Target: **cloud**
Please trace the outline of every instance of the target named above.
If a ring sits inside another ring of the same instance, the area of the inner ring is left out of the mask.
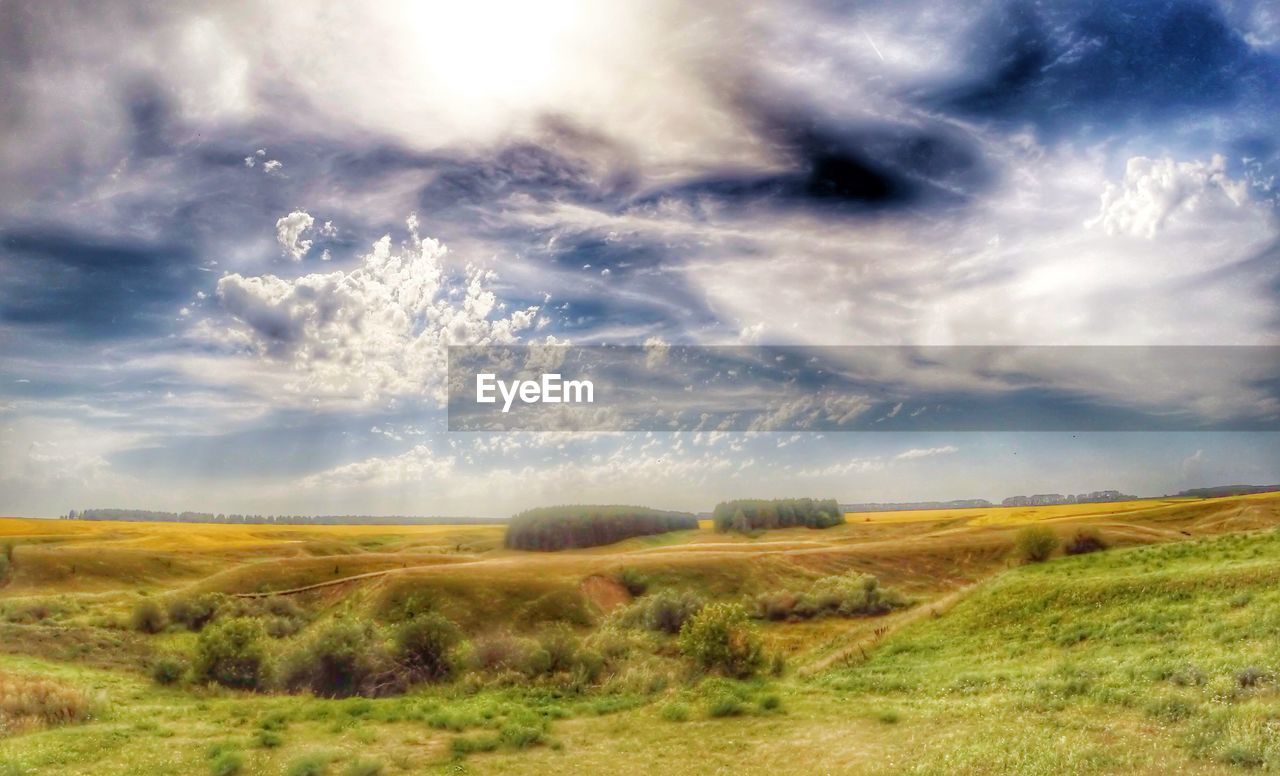
[[[658,368],[666,364],[669,357],[670,345],[659,336],[655,335],[646,339],[643,344],[645,355],[645,363],[647,368],[652,369]]]
[[[417,445],[408,451],[396,456],[374,457],[340,466],[305,477],[300,482],[301,487],[331,489],[379,487],[429,484],[449,477],[454,473],[455,460],[447,455],[438,455],[427,445]]]
[[[313,226],[314,218],[303,210],[296,210],[278,219],[276,223],[276,237],[284,252],[295,261],[301,261],[310,250],[312,246],[312,241],[302,239],[303,234]]]
[[[246,277],[234,272],[218,280],[217,295],[225,310],[234,318],[230,332],[247,335],[253,353],[288,366],[296,377],[289,389],[305,395],[358,398],[369,403],[401,396],[430,396],[443,401],[447,345],[511,344],[534,323],[539,307],[529,306],[499,317],[497,296],[485,286],[497,276],[468,264],[464,278],[453,280],[445,275],[446,247],[434,239],[418,237],[416,217],[408,220],[410,240],[394,250],[389,235],[381,237],[355,270],[312,274],[290,280],[271,275]]]
[[[911,460],[942,455],[952,454],[958,452],[959,448],[953,445],[947,445],[938,447],[924,448],[913,448],[900,453],[895,456],[895,460]]]
[[[1233,180],[1226,175],[1226,160],[1220,155],[1214,155],[1209,162],[1177,162],[1172,159],[1152,159],[1140,156],[1128,159],[1122,181],[1118,184],[1108,183],[1102,195],[1100,213],[1086,225],[1101,227],[1108,235],[1130,235],[1152,239],[1173,219],[1183,214],[1203,220],[1213,219],[1221,215],[1231,218],[1231,211],[1246,206],[1249,198],[1249,183],[1243,180]]]

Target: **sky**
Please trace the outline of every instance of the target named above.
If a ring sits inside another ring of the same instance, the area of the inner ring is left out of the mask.
[[[445,430],[446,346],[1201,346],[1280,346],[1280,232],[1276,116],[1280,114],[1280,13],[1272,2],[726,2],[116,3],[8,1],[0,14],[0,514],[49,516],[95,506],[228,512],[503,516],[539,504],[613,502],[704,511],[723,498],[815,495],[850,502],[983,498],[1115,488],[1144,495],[1215,484],[1280,482],[1280,436],[1265,430],[1146,432],[726,430],[462,433]],[[1071,371],[1043,362],[981,377],[995,391],[1031,381],[1049,393],[1178,411],[1190,401],[1177,387],[1206,385],[1214,400],[1195,409],[1275,421],[1280,371],[1271,359],[1256,369],[1224,373],[1207,364],[1156,380],[1121,369]]]

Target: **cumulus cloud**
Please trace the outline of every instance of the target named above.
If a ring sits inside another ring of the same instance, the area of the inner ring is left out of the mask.
[[[306,212],[301,210],[296,210],[276,220],[276,233],[277,241],[285,253],[295,261],[301,261],[310,250],[313,244],[311,240],[302,239],[305,232],[313,226],[314,218]]]
[[[289,280],[272,275],[246,277],[234,272],[220,279],[216,292],[225,310],[233,316],[232,332],[247,336],[252,352],[287,365],[296,377],[289,388],[306,395],[360,398],[368,402],[403,396],[431,396],[444,401],[447,345],[513,344],[533,324],[539,310],[535,305],[497,316],[498,299],[486,286],[496,275],[470,265],[459,282],[446,277],[443,261],[448,250],[439,241],[418,236],[416,217],[408,220],[410,239],[395,249],[388,234],[377,241],[355,270],[312,274]]]
[[[667,362],[669,355],[670,345],[659,336],[655,335],[646,339],[643,344],[645,355],[645,363],[647,368],[654,369],[661,367]]]
[[[1102,195],[1100,212],[1088,224],[1102,228],[1108,235],[1130,235],[1152,239],[1173,219],[1184,213],[1205,218],[1245,206],[1249,196],[1248,181],[1231,179],[1226,172],[1226,159],[1220,155],[1215,155],[1207,162],[1199,161],[1179,162],[1169,158],[1158,159],[1139,156],[1128,159],[1123,178],[1119,184],[1108,183]]]

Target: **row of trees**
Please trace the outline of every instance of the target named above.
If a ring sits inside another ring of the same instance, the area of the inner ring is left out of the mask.
[[[843,512],[835,499],[796,498],[767,500],[755,499],[734,500],[717,504],[712,515],[715,528],[718,532],[736,531],[746,533],[751,531],[790,527],[827,528],[845,523]]]
[[[188,511],[180,512],[111,508],[94,508],[81,511],[71,510],[64,519],[97,521],[162,522],[248,524],[333,525],[486,524],[502,521],[494,518],[349,515],[278,515],[205,513]]]
[[[666,511],[634,506],[617,506],[572,505],[531,509],[516,515],[509,522],[505,536],[505,547],[515,549],[549,551],[611,544],[631,537],[663,533],[672,531],[696,529],[698,525],[696,517],[689,513]]]

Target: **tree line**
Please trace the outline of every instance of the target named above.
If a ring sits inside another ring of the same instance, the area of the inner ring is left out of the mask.
[[[736,531],[746,533],[751,531],[790,527],[828,528],[844,523],[844,515],[837,501],[833,499],[794,498],[790,499],[742,499],[718,503],[711,515],[717,532]]]
[[[508,524],[504,543],[507,548],[542,551],[550,551],[610,544],[632,537],[699,528],[696,517],[689,513],[659,510],[644,507],[612,505],[566,505],[531,509],[515,515]]]
[[[349,515],[281,515],[205,513],[189,511],[179,512],[133,509],[107,508],[93,508],[80,511],[70,510],[63,519],[96,521],[166,522],[239,524],[318,525],[373,525],[486,524],[502,522],[499,518]]]

